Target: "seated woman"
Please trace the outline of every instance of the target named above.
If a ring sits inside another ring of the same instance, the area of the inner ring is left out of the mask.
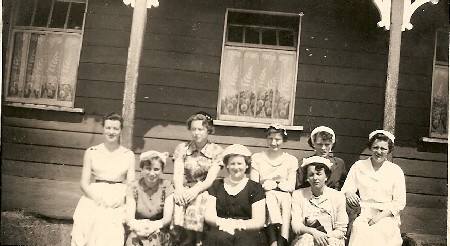
[[[302,168],[307,177],[305,177],[309,187],[300,189],[293,192],[292,197],[292,229],[297,235],[292,244],[296,246],[344,246],[345,243],[344,238],[348,222],[346,207],[345,196],[338,191],[330,188],[325,185],[326,181],[330,175],[330,169],[331,163],[327,158],[316,156],[303,159]]]
[[[309,140],[308,138],[308,145],[315,150],[314,156],[320,156],[329,159],[332,165],[330,168],[331,172],[330,176],[326,182],[326,186],[338,190],[340,190],[345,180],[347,172],[345,166],[343,159],[334,156],[332,150],[336,145],[336,137],[334,132],[331,128],[324,126],[319,126],[312,130]],[[297,172],[297,181],[296,188],[303,188],[309,186],[308,182],[304,182],[303,176],[306,175],[303,173],[300,167]]]
[[[74,222],[71,237],[72,235],[71,245],[113,245],[122,246],[124,241],[125,197],[127,184],[134,180],[135,170],[135,164],[134,153],[130,150],[120,145],[120,138],[123,125],[123,117],[116,113],[111,113],[103,117],[103,141],[100,145],[93,146],[87,149],[84,156],[81,181],[81,188],[84,194],[79,201],[75,210],[73,217]]]
[[[284,151],[282,148],[288,137],[286,129],[282,124],[274,123],[269,126],[265,131],[267,146],[268,148],[252,156],[252,167],[250,173],[250,180],[261,183],[266,193],[266,201],[268,218],[267,229],[269,242],[271,246],[281,246],[288,245],[290,223],[291,201],[291,192],[295,190],[296,172],[298,168],[298,159]]]
[[[263,229],[265,218],[265,194],[263,189],[260,184],[250,180],[246,175],[250,168],[250,159],[251,153],[245,146],[236,144],[226,148],[223,153],[224,156],[223,161],[229,174],[226,178],[214,181],[213,185],[208,190],[210,196],[207,205],[205,216],[206,223],[211,226],[210,230],[205,232],[205,239],[202,245],[215,246],[260,246],[267,245],[266,233]]]
[[[406,201],[406,193],[404,173],[400,167],[393,163],[387,160],[389,153],[393,150],[395,138],[393,134],[383,130],[377,130],[369,134],[368,147],[372,153],[371,157],[367,159],[358,161],[352,166],[343,187],[341,191],[345,194],[348,205],[352,207],[361,207],[361,213],[356,219],[353,224],[349,244],[351,246],[367,245],[365,246],[375,245],[398,246],[402,245],[402,240],[400,232],[400,219],[399,212],[405,207]],[[359,191],[359,196],[355,193]]]
[[[173,198],[174,188],[171,182],[160,177],[164,168],[168,153],[162,153],[155,151],[149,151],[141,154],[140,158],[141,178],[133,182],[128,186],[126,195],[127,223],[131,231],[126,242],[126,246],[137,245],[152,245],[156,246],[165,245],[171,245],[169,233],[167,231],[167,226],[171,221],[173,213]]]

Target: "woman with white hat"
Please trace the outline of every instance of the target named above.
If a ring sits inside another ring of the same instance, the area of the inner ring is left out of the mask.
[[[348,219],[346,212],[346,205],[345,196],[340,192],[326,186],[325,184],[331,173],[330,167],[332,166],[330,160],[326,158],[317,156],[307,158],[303,159],[301,167],[306,175],[308,187],[294,191],[292,195],[292,228],[296,236],[292,244],[294,246],[345,246],[344,237],[347,229]]]
[[[349,244],[351,246],[357,246],[361,245],[372,246],[380,245],[393,246],[398,246],[402,245],[402,240],[400,232],[400,217],[399,212],[405,207],[406,201],[406,193],[404,173],[400,167],[388,160],[388,155],[393,151],[395,136],[389,132],[382,130],[376,130],[369,134],[369,138],[368,147],[371,152],[371,157],[364,160],[357,161],[351,168],[341,191],[346,195],[347,204],[351,207],[361,207],[361,213],[353,223]],[[358,190],[359,194],[355,194]]]
[[[282,147],[287,140],[287,132],[285,127],[281,124],[275,123],[269,126],[265,131],[267,144],[267,148],[259,153],[255,153],[252,157],[252,169],[250,173],[250,177],[253,181],[261,183],[266,192],[266,205],[268,214],[267,223],[267,227],[268,239],[271,246],[281,246],[288,245],[290,224],[291,194],[295,189],[296,173],[298,167],[298,159],[292,155],[284,151]]]
[[[223,179],[215,180],[211,187],[208,189],[209,197],[207,204],[205,216],[205,222],[212,228],[205,232],[205,239],[202,245],[215,246],[258,246],[267,245],[266,235],[263,229],[265,218],[265,194],[263,189],[260,184],[248,179],[246,174],[249,172],[251,164],[251,152],[243,145],[235,144],[226,148],[223,152],[223,162],[227,170],[229,175]]]
[[[162,153],[155,151],[147,151],[140,155],[141,178],[132,182],[127,189],[126,201],[127,213],[127,224],[131,231],[126,242],[126,246],[137,245],[150,245],[154,246],[171,245],[170,239],[170,235],[167,230],[173,215],[173,198],[174,188],[171,182],[162,178],[161,177],[168,156],[167,152]]]
[[[340,158],[333,155],[332,149],[336,146],[336,136],[334,130],[326,126],[319,126],[312,130],[309,140],[308,141],[309,146],[315,150],[314,156],[320,156],[329,159],[332,165],[330,168],[331,172],[330,176],[327,180],[326,185],[331,188],[338,190],[340,190],[345,180],[347,174],[344,161]],[[308,186],[301,168],[299,168],[297,172],[297,181],[296,188],[302,188]]]

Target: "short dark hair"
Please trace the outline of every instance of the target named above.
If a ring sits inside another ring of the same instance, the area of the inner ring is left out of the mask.
[[[312,139],[314,139],[314,141],[318,138],[316,137],[319,136],[323,139],[322,140],[328,141],[332,141],[333,137],[334,136],[330,133],[325,131],[322,131],[318,132],[308,139],[308,145],[312,148],[314,148],[314,143],[313,144]],[[336,140],[334,144],[333,142],[333,145],[332,150],[336,145]]]
[[[190,116],[187,121],[187,127],[190,131],[192,122],[196,120],[201,120],[204,127],[207,128],[208,134],[210,134],[214,133],[214,130],[213,119],[211,115],[203,111],[199,111]]]
[[[243,156],[246,164],[248,167],[245,172],[246,174],[250,173],[251,165],[251,157],[249,156]],[[243,155],[235,154],[229,154],[225,156],[224,155],[223,160],[224,166],[226,167],[228,166],[228,162],[231,157],[237,156],[241,156]]]
[[[107,120],[118,121],[120,122],[120,126],[122,130],[123,126],[123,121],[124,121],[122,116],[120,114],[113,112],[112,112],[108,114],[103,117],[102,122],[102,126],[106,125],[105,124],[106,119]]]
[[[271,133],[280,133],[282,135],[283,141],[284,142],[286,142],[288,140],[288,136],[287,135],[283,129],[276,129],[272,127],[268,127],[270,128],[264,130],[266,139]]]
[[[331,174],[331,170],[328,167],[328,166],[322,163],[313,162],[315,163],[311,163],[301,168],[304,174],[303,177],[303,182],[305,185],[301,187],[307,187],[311,185],[306,181],[308,176],[308,167],[310,166],[314,166],[316,171],[319,171],[324,170],[325,173],[327,178],[330,178]]]
[[[392,152],[393,148],[394,148],[394,144],[392,140],[388,137],[385,135],[381,133],[377,133],[369,139],[367,146],[370,150],[371,149],[373,144],[376,141],[374,140],[379,140],[388,142],[389,152],[389,153]]]
[[[156,161],[160,163],[161,165],[162,170],[164,170],[165,166],[165,164],[163,160],[158,156],[154,156],[152,157],[148,160],[146,160],[140,161],[139,166],[142,170],[144,167],[145,166],[149,165],[151,166],[153,161]]]

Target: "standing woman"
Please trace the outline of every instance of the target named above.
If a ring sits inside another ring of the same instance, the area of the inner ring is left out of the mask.
[[[249,179],[246,175],[249,172],[251,164],[251,152],[244,146],[237,143],[226,148],[223,153],[224,157],[223,161],[227,170],[229,175],[223,179],[216,180],[208,190],[210,194],[206,211],[205,220],[212,228],[206,232],[204,245],[211,246],[263,246],[267,245],[266,234],[263,228],[265,220],[265,194],[263,189],[260,184]]]
[[[142,153],[140,157],[141,178],[132,182],[128,187],[126,196],[127,218],[127,223],[131,231],[125,246],[139,245],[150,246],[167,246],[171,245],[170,238],[167,227],[172,220],[173,212],[173,196],[174,188],[171,182],[161,177],[168,156],[168,152],[162,153],[153,150]]]
[[[344,236],[346,232],[348,220],[346,212],[346,205],[345,196],[339,192],[324,185],[330,176],[330,172],[331,163],[329,159],[317,156],[303,159],[302,168],[309,186],[298,190],[294,191],[292,195],[292,226],[293,230],[297,236],[292,244],[294,246],[344,246]]]
[[[266,192],[266,200],[268,215],[268,225],[267,230],[269,238],[269,242],[272,246],[276,245],[281,246],[288,244],[290,223],[291,201],[291,192],[294,191],[296,179],[296,173],[298,166],[298,162],[297,158],[283,151],[282,148],[283,143],[287,141],[287,132],[283,125],[275,123],[270,125],[265,131],[268,148],[259,153],[255,153],[252,157],[252,168],[250,174],[250,179],[261,184]]]
[[[102,119],[104,143],[88,148],[85,153],[81,181],[81,188],[84,194],[81,198],[75,210],[73,217],[74,221],[72,233],[72,245],[123,245],[124,241],[124,229],[123,225],[125,217],[125,195],[127,184],[134,180],[135,164],[134,155],[132,151],[120,145],[120,136],[123,126],[123,119],[118,113],[110,113]],[[93,183],[90,182],[93,177]]]
[[[334,132],[331,128],[324,126],[319,126],[312,130],[309,140],[308,138],[308,145],[315,150],[314,156],[318,156],[323,157],[329,159],[332,165],[330,168],[331,173],[329,178],[327,180],[326,185],[331,188],[338,190],[340,190],[345,180],[347,174],[344,161],[340,158],[333,156],[332,150],[336,145],[336,137]],[[299,167],[297,175],[297,188],[303,188],[309,185],[306,180],[305,175],[302,171],[302,168]]]
[[[399,166],[387,160],[389,153],[393,151],[395,136],[389,132],[382,130],[377,130],[369,134],[368,147],[372,153],[371,157],[367,159],[358,161],[352,166],[342,189],[345,194],[348,205],[354,207],[360,206],[361,210],[361,214],[357,217],[353,224],[349,244],[351,246],[355,246],[364,245],[369,246],[374,245],[398,246],[402,245],[402,240],[400,232],[400,217],[399,212],[405,207],[406,201],[406,193],[404,173]],[[359,191],[359,196],[355,193]]]
[[[223,164],[221,154],[223,150],[219,145],[209,142],[208,136],[214,132],[213,118],[205,112],[198,112],[189,117],[187,121],[187,127],[191,134],[191,141],[179,144],[176,148],[173,155],[174,163],[174,174],[173,179],[175,188],[174,199],[174,228],[181,245],[193,245],[201,243],[203,233],[204,215],[208,194],[207,190],[216,178]],[[185,177],[186,183],[183,182]]]

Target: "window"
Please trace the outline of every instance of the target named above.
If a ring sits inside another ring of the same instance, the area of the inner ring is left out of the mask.
[[[5,93],[6,101],[19,103],[49,105],[68,107],[73,107],[75,95],[75,88],[77,80],[77,73],[80,54],[85,16],[87,5],[87,0],[17,0],[13,9],[12,26],[9,38],[6,73]]]
[[[294,14],[228,9],[225,23],[221,65],[218,110],[218,120],[234,122],[265,123],[278,122],[287,126],[293,126],[293,121],[299,52],[300,14]]]
[[[449,34],[447,29],[439,29],[436,33],[434,62],[432,82],[432,88],[430,120],[430,137],[435,138],[443,138],[447,139],[448,135],[448,125],[449,83],[448,84],[449,78]]]

